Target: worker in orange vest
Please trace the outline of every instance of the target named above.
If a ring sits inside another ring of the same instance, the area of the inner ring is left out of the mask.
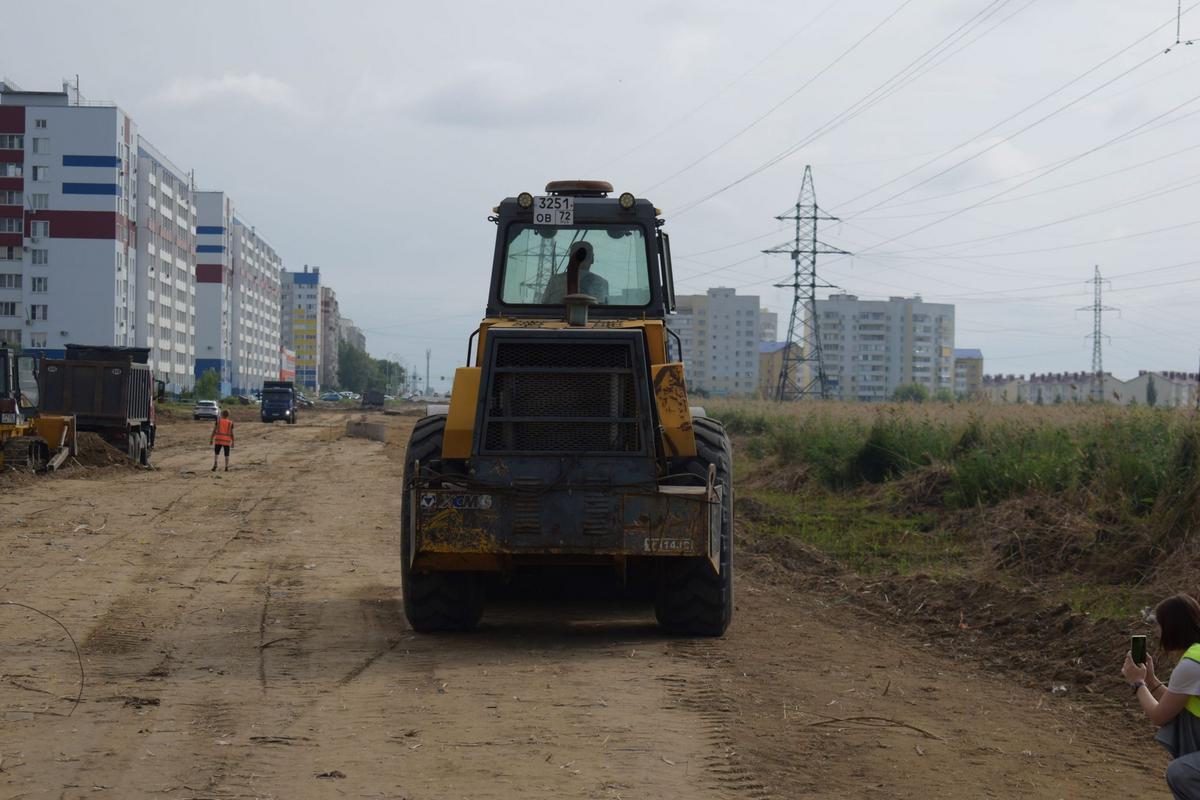
[[[224,450],[225,471],[229,471],[229,462],[230,450],[234,443],[234,423],[229,417],[229,410],[221,410],[221,417],[215,422],[210,439],[214,449],[214,459],[212,471],[217,471],[218,455]]]

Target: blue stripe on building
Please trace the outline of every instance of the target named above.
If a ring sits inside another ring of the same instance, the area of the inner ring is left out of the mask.
[[[95,195],[108,195],[120,197],[122,193],[120,188],[117,184],[72,182],[74,183],[62,183],[62,194]]]
[[[199,253],[221,253],[225,252],[225,246],[221,245],[203,245],[197,245],[196,252]]]
[[[210,369],[215,370],[222,378],[226,377],[225,360],[216,358],[196,358],[195,363],[194,372],[197,379]]]
[[[67,356],[65,349],[42,348],[27,348],[22,349],[22,355],[29,355],[37,357],[42,357],[50,359],[63,359]]]
[[[223,234],[226,229],[222,226],[197,226],[196,231],[197,234]]]
[[[91,167],[114,168],[120,167],[120,158],[116,156],[100,155],[63,155],[62,160],[62,166]]]
[[[294,284],[307,285],[315,285],[319,283],[319,273],[310,273],[293,273],[291,276]]]

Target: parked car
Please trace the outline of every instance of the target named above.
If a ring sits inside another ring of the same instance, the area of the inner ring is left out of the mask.
[[[206,419],[204,418],[215,420],[219,418],[220,414],[220,408],[216,401],[208,400],[197,400],[193,408],[193,420]]]
[[[342,395],[338,393],[334,392],[328,392],[321,395],[320,398],[323,401],[334,402],[338,402],[344,399]]]
[[[305,395],[301,394],[297,394],[296,399],[297,404],[301,407],[311,407],[315,405],[313,400]]]

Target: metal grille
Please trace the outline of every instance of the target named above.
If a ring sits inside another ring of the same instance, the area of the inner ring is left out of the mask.
[[[635,352],[630,342],[561,342],[497,341],[485,412],[483,450],[490,452],[638,452],[643,448],[639,431],[638,400],[634,362]]]

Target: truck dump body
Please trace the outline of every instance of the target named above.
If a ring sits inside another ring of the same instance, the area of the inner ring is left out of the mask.
[[[42,363],[39,385],[42,410],[53,413],[75,414],[81,430],[97,430],[103,428],[126,428],[131,423],[150,422],[152,395],[152,376],[148,366],[134,361],[97,361],[68,358],[64,359],[46,359]]]

